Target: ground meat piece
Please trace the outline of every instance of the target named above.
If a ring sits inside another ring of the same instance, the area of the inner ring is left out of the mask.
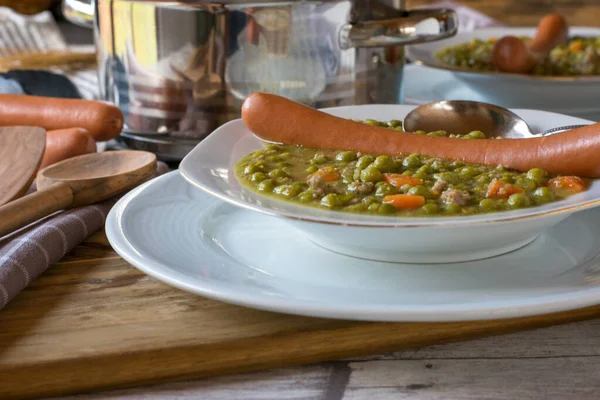
[[[431,190],[434,192],[439,192],[437,193],[444,191],[448,186],[448,185],[445,181],[441,180],[437,180],[435,184],[433,186]]]
[[[466,191],[455,189],[450,189],[443,192],[440,197],[441,201],[447,204],[455,203],[461,206],[463,206],[467,204],[470,198],[470,194]]]
[[[362,194],[366,194],[371,193],[374,187],[374,183],[370,182],[353,182],[348,185],[348,191],[355,193]]]
[[[332,188],[326,183],[320,175],[317,174],[310,176],[307,180],[310,189],[312,189],[315,197],[321,197],[328,193],[332,192]]]

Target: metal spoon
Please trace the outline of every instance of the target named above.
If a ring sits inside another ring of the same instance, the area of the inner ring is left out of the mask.
[[[506,138],[528,138],[553,134],[581,127],[586,125],[575,125],[553,128],[537,134],[533,132],[526,122],[516,114],[502,107],[482,102],[457,100],[443,101],[429,103],[418,107],[411,111],[405,118],[403,123],[404,131],[413,132],[420,130],[428,132],[439,130],[444,130],[452,133],[465,134],[472,131],[481,131],[489,138],[501,137]]]

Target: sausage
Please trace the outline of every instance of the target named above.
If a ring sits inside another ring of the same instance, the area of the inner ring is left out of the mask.
[[[371,126],[363,123],[333,116],[277,95],[256,92],[248,96],[242,106],[242,118],[248,129],[261,139],[270,142],[320,149],[347,150],[373,154],[397,155],[399,156],[416,153],[431,157],[441,158],[469,163],[495,166],[500,165],[523,172],[533,168],[542,168],[552,174],[571,175],[592,178],[600,177],[600,122],[559,134],[541,137],[520,139],[488,139],[464,140],[453,138],[420,135]]]
[[[40,169],[69,158],[81,155],[96,152],[96,142],[88,133],[85,129],[79,128],[70,128],[72,129],[55,130],[46,132],[46,148],[41,162]]]
[[[111,139],[119,135],[123,127],[123,115],[118,107],[106,102],[78,99],[70,99],[23,95],[0,94],[0,126],[26,125],[42,127],[47,130],[54,130],[78,127],[85,129],[96,141],[103,141]]]
[[[506,36],[497,41],[494,46],[492,53],[492,61],[496,68],[502,72],[523,73],[528,73],[555,47],[560,44],[565,43],[568,39],[568,26],[566,21],[560,14],[549,14],[543,18],[539,23],[534,37],[528,46],[520,39],[514,36]]]

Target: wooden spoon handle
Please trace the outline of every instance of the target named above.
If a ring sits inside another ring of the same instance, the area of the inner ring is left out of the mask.
[[[21,228],[52,213],[68,207],[72,204],[73,198],[73,192],[69,185],[62,183],[57,183],[47,188],[38,191],[4,205],[0,207],[0,238]]]

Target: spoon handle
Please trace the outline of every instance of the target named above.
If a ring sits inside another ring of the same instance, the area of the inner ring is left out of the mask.
[[[73,200],[73,192],[69,185],[62,183],[57,183],[45,189],[40,190],[16,200],[8,203],[0,207],[0,238],[50,214],[70,206]]]

